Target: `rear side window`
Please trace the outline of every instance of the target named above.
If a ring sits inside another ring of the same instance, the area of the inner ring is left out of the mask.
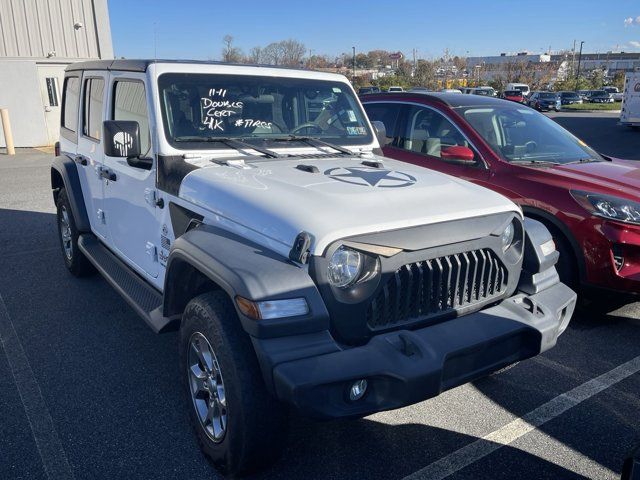
[[[137,121],[139,126],[141,150],[143,156],[147,154],[150,148],[150,136],[149,119],[144,84],[139,81],[128,81],[122,80],[116,82],[114,86],[114,95],[112,115],[114,120],[122,120]]]
[[[396,103],[371,103],[363,105],[368,117],[372,121],[381,121],[385,126],[386,131],[387,145],[398,146],[397,124],[401,105]]]
[[[103,112],[104,86],[104,79],[100,78],[90,78],[85,80],[84,91],[83,118],[83,134],[88,137],[92,138],[96,140],[100,140],[101,136]]]
[[[63,106],[61,118],[61,126],[74,132],[77,132],[78,114],[78,105],[79,99],[80,81],[78,77],[67,77],[64,82],[63,95]]]

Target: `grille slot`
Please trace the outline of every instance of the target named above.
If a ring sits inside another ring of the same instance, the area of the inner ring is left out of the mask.
[[[371,301],[367,311],[367,323],[370,328],[375,329],[392,326],[398,323],[434,316],[463,307],[467,307],[499,297],[503,294],[507,286],[508,272],[497,255],[490,249],[481,249],[453,254],[403,265],[394,272]]]

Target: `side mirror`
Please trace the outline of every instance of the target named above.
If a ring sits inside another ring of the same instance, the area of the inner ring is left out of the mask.
[[[466,163],[475,164],[475,155],[473,151],[469,148],[465,146],[449,146],[441,149],[441,158],[445,160],[449,160],[458,161]]]
[[[379,143],[381,148],[387,145],[387,141],[386,132],[386,128],[383,122],[379,121],[373,121],[371,122],[374,132]]]
[[[104,152],[106,156],[115,157],[136,158],[141,155],[139,125],[137,121],[114,120],[103,121],[103,140]]]

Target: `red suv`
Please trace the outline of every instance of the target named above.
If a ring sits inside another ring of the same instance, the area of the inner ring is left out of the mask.
[[[499,99],[470,95],[405,93],[369,95],[361,99],[370,119],[385,124],[387,141],[382,150],[386,156],[440,171],[474,182],[503,194],[521,206],[525,215],[542,221],[551,230],[561,255],[558,270],[564,282],[574,286],[595,286],[611,290],[640,294],[640,170],[638,162],[611,158],[601,155],[550,119],[528,107]]]

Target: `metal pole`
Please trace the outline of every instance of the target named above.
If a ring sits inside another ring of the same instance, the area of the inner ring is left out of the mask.
[[[581,59],[582,49],[584,42],[585,41],[581,41],[580,44],[579,54],[578,59],[578,64],[576,78],[576,82],[575,89],[576,93],[578,91],[580,70],[581,64]]]
[[[356,55],[355,46],[352,47],[353,53],[353,66],[352,79],[352,83],[356,82],[355,81],[356,71]]]
[[[0,116],[2,123],[7,152],[8,155],[15,155],[15,151],[12,133],[9,117],[8,109],[0,109]]]

